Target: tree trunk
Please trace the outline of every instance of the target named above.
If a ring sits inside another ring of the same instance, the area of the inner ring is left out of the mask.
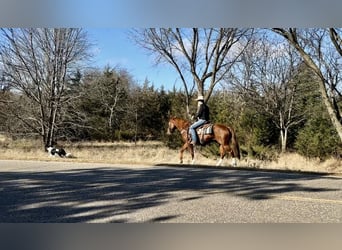
[[[287,141],[288,129],[286,128],[284,128],[280,130],[281,138],[281,153],[285,153],[287,149]]]
[[[338,111],[335,110],[332,103],[330,102],[326,87],[325,86],[326,80],[321,72],[317,66],[312,60],[303,50],[299,51],[302,55],[304,59],[304,60],[309,67],[314,70],[314,72],[318,75],[320,79],[319,84],[319,89],[321,93],[322,99],[325,106],[326,107],[331,121],[339,136],[341,143],[342,141],[342,125],[339,120],[338,117]]]

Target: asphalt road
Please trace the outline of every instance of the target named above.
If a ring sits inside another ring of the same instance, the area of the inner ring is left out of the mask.
[[[239,223],[314,222],[331,223],[342,222],[342,176],[256,171],[228,168],[221,169],[184,166],[137,166],[63,162],[9,161],[0,160],[0,222],[48,222],[59,223],[66,222],[99,223],[171,222],[218,223]]]

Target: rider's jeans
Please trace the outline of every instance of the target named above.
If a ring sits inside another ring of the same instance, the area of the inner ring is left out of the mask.
[[[190,126],[190,132],[192,140],[196,145],[197,141],[197,139],[196,130],[195,132],[196,128],[197,128],[202,125],[206,123],[206,120],[200,119],[194,123]]]

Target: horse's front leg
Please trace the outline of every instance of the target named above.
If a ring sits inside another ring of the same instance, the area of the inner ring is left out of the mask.
[[[189,144],[187,142],[181,147],[179,156],[180,158],[180,162],[182,165],[183,161],[183,152],[184,152],[187,147],[188,149]]]
[[[189,149],[189,153],[190,153],[192,161],[191,164],[194,164],[194,147],[193,145],[188,143],[187,141],[182,147],[180,150],[180,162],[182,165],[183,161],[183,153],[187,148]]]

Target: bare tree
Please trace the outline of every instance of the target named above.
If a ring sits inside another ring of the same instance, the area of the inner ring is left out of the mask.
[[[101,113],[104,119],[103,123],[98,121],[94,124],[93,129],[101,130],[113,140],[115,136],[115,129],[118,129],[126,112],[128,100],[128,94],[131,83],[131,78],[127,71],[122,69],[117,69],[106,66],[102,72],[96,70],[87,74],[84,78],[83,90],[84,94],[83,102],[82,106],[85,106],[89,109],[96,109],[95,113]]]
[[[198,94],[205,96],[205,101],[208,101],[217,83],[221,81],[230,68],[236,61],[248,42],[248,39],[244,40],[251,30],[234,28],[204,29],[194,28],[190,29],[170,28],[163,28],[159,29],[151,28],[152,29],[135,30],[134,35],[135,39],[141,46],[154,53],[157,63],[162,62],[166,62],[172,65],[176,70],[183,84],[186,94],[187,112],[189,115],[189,103],[196,86]]]
[[[322,98],[324,104],[327,109],[330,119],[342,142],[342,125],[340,108],[338,103],[341,99],[341,64],[340,62],[342,53],[341,46],[342,42],[341,37],[341,31],[337,29],[308,29],[298,30],[295,28],[284,29],[280,28],[274,28],[273,31],[282,36],[299,52],[305,62],[319,78],[319,88]]]
[[[329,30],[330,38],[334,45],[338,53],[342,56],[342,42],[341,33],[341,29],[331,28],[329,28]]]
[[[85,59],[88,55],[87,51],[89,47],[86,38],[85,32],[81,29],[66,29],[30,28],[28,29],[2,29],[0,34],[3,42],[0,48],[1,61],[5,79],[12,87],[27,97],[39,112],[24,116],[18,117],[31,126],[36,132],[40,134],[45,145],[50,145],[54,143],[56,139],[57,125],[61,118],[59,113],[68,100],[66,93],[66,89],[69,73],[76,67],[77,63]]]
[[[234,85],[236,90],[240,93],[247,104],[252,106],[262,114],[267,114],[272,120],[275,125],[280,131],[281,147],[282,152],[286,152],[288,135],[290,128],[302,122],[304,118],[304,112],[300,105],[301,94],[303,93],[303,85],[298,78],[299,71],[302,71],[301,63],[301,59],[291,46],[285,44],[278,40],[273,40],[268,36],[254,37],[254,39],[245,50],[241,58],[241,62],[233,66],[232,72],[228,80]]]

